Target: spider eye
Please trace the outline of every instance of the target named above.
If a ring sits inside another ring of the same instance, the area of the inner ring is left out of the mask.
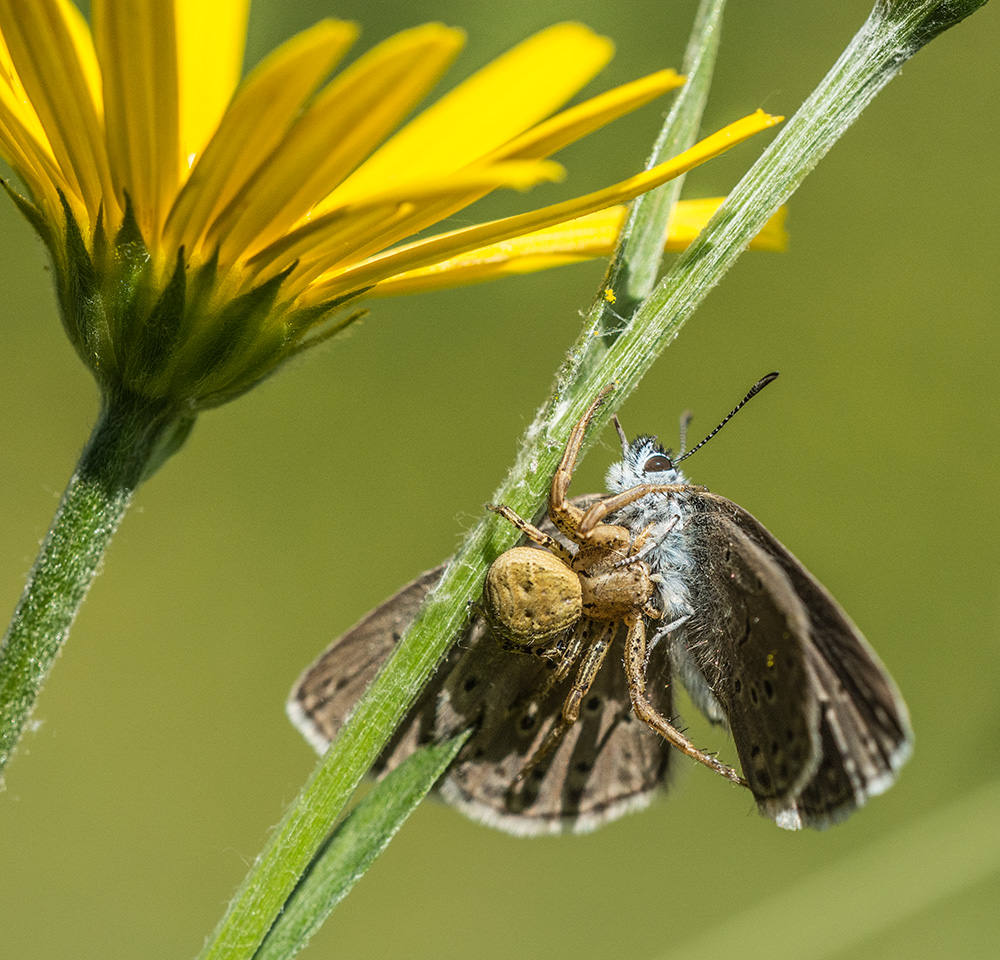
[[[672,461],[666,455],[658,454],[647,459],[643,466],[644,473],[656,473],[669,471],[674,469]]]

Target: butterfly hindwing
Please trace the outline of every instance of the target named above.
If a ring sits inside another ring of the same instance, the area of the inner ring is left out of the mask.
[[[827,826],[845,818],[868,798],[889,788],[912,746],[907,710],[893,683],[867,642],[829,593],[784,546],[746,510],[721,497],[706,493],[698,495],[700,515],[713,517],[711,524],[719,541],[740,545],[734,555],[752,559],[750,565],[771,603],[789,612],[789,631],[799,652],[792,651],[776,633],[778,656],[800,658],[804,672],[797,710],[808,710],[816,752],[807,778],[785,795],[778,794],[761,806],[763,810],[783,825]],[[743,662],[741,667],[761,683],[759,665]],[[741,737],[735,716],[730,722],[739,751]],[[788,718],[789,706],[780,704],[779,717]],[[744,576],[736,569],[715,576]],[[730,689],[736,684],[737,670],[725,688]],[[740,761],[746,766],[744,743]]]

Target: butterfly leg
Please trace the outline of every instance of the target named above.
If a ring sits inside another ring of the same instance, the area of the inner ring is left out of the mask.
[[[602,624],[581,662],[571,689],[563,705],[559,718],[518,774],[515,783],[520,783],[543,761],[551,755],[561,742],[566,733],[579,718],[580,707],[606,657],[613,634],[612,624]]]
[[[654,549],[674,528],[680,519],[680,515],[675,515],[670,520],[667,526],[663,528],[659,522],[650,523],[635,537],[631,539],[628,556],[616,562],[615,567],[622,567],[642,561],[646,555]],[[602,526],[618,529],[612,525],[603,524]],[[650,539],[655,530],[657,534],[655,539]]]
[[[732,768],[722,763],[717,758],[698,749],[688,738],[657,711],[646,695],[646,673],[647,660],[645,627],[639,615],[627,619],[628,629],[626,644],[625,669],[634,710],[637,716],[675,748],[710,768],[727,779],[746,787],[748,783]]]

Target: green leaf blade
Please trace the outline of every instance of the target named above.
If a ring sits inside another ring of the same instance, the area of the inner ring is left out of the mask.
[[[453,760],[469,736],[468,731],[442,744],[431,744],[418,751],[376,785],[337,828],[324,845],[294,892],[255,956],[255,960],[288,960],[302,948],[370,866]]]

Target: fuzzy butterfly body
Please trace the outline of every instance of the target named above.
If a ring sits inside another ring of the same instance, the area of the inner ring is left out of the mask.
[[[831,595],[764,526],[739,505],[698,487],[667,497],[652,494],[633,500],[608,518],[635,531],[650,527],[669,532],[651,537],[657,546],[644,556],[651,570],[660,576],[666,621],[679,625],[664,635],[671,664],[703,714],[731,730],[744,775],[762,813],[784,828],[823,827],[841,821],[871,797],[887,790],[913,749],[907,707],[877,656]],[[608,470],[607,483],[611,493],[625,493],[645,485],[687,485],[684,475],[651,436],[628,442],[622,434],[623,459]]]

